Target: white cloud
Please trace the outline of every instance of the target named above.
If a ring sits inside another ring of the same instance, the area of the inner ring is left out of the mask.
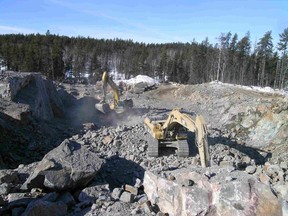
[[[34,33],[37,31],[30,29],[24,28],[13,26],[8,26],[0,25],[0,33],[3,34],[10,34],[21,33],[25,34]]]
[[[112,28],[101,28],[96,26],[66,25],[61,25],[51,27],[49,29],[52,34],[55,34],[78,37],[76,36],[90,37],[100,39],[112,39],[117,38],[126,40],[131,39],[135,42],[156,43],[163,43],[163,41],[167,42],[171,42],[171,39],[166,38],[164,39],[157,35],[154,35],[147,32],[140,32],[136,30],[124,30],[126,31],[115,30]]]
[[[78,28],[73,28],[82,33],[78,35],[86,36],[106,38],[112,38],[133,39],[133,41],[152,43],[152,42],[156,43],[167,42],[174,42],[183,41],[183,38],[174,34],[169,34],[169,32],[161,31],[160,32],[159,28],[150,26],[138,21],[137,22],[128,18],[111,15],[111,12],[102,11],[98,8],[91,7],[89,8],[82,4],[73,3],[63,0],[49,0],[50,2],[61,6],[81,13],[93,17],[100,17],[105,19],[111,23],[110,28],[121,28],[122,31],[113,32],[109,29],[104,31],[102,26],[100,32],[94,29],[98,27],[93,26],[95,34],[91,34],[87,33],[92,31],[79,26]],[[71,29],[73,33],[76,31]],[[190,38],[187,42],[192,40]]]

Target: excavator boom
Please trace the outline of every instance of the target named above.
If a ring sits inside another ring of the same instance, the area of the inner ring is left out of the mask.
[[[108,84],[109,84],[113,91],[114,97],[114,104],[115,106],[119,106],[119,92],[118,87],[115,83],[108,75],[106,71],[105,71],[102,76],[103,88],[103,99],[104,103],[106,101],[106,97]]]

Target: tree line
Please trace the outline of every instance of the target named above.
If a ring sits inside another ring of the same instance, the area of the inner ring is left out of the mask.
[[[287,55],[288,27],[279,36],[279,42],[274,46],[272,40],[272,31],[267,31],[252,48],[249,31],[243,38],[238,38],[237,33],[221,33],[216,44],[211,44],[207,38],[201,42],[193,41],[189,43],[148,44],[119,39],[98,39],[82,37],[69,37],[50,34],[49,29],[45,35],[37,34],[10,34],[0,35],[0,63],[9,70],[31,72],[39,72],[54,80],[63,79],[65,72],[71,70],[76,76],[83,72],[100,76],[104,70],[116,71],[125,74],[126,79],[141,74],[156,77],[162,80],[167,77],[169,81],[177,82],[185,84],[196,84],[218,80],[223,82],[244,85],[270,86],[276,88],[284,88],[288,86],[288,60]]]

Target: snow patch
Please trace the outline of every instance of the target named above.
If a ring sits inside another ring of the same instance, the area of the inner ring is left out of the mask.
[[[224,83],[220,81],[215,80],[215,81],[210,82],[210,84],[216,84],[220,85],[231,86],[240,88],[252,91],[262,92],[267,93],[278,94],[283,95],[287,97],[288,95],[288,88],[284,89],[274,89],[270,87],[266,87],[250,86],[246,86],[238,85],[234,84]]]
[[[156,77],[154,79],[148,76],[144,75],[138,75],[135,77],[129,79],[125,79],[125,74],[120,73],[115,69],[108,74],[112,77],[112,78],[114,82],[115,82],[118,86],[120,82],[122,82],[128,85],[134,85],[140,83],[145,83],[149,86],[151,86],[159,84],[159,82]]]
[[[127,84],[128,85],[134,85],[138,83],[142,83],[140,82],[146,83],[151,86],[154,85],[156,85],[160,83],[157,80],[145,75],[138,75],[135,77],[130,79],[124,80],[126,79],[115,80],[115,82],[117,85],[121,82],[123,82]]]

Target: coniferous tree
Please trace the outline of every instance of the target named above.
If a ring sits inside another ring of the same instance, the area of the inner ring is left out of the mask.
[[[240,66],[238,68],[238,75],[240,76],[237,76],[236,80],[238,80],[238,83],[242,85],[246,82],[244,82],[245,78],[245,71],[247,74],[247,68],[249,60],[250,55],[249,57],[251,47],[250,38],[250,33],[248,32],[237,44],[237,60],[238,64],[236,65]]]
[[[267,79],[265,76],[265,72],[267,60],[268,62],[270,57],[271,58],[273,46],[272,39],[272,31],[267,31],[257,44],[258,57],[260,60],[260,67],[258,73],[257,79],[258,81],[258,85],[263,86],[264,86],[266,80],[267,83]]]
[[[57,36],[52,34],[48,31],[45,35],[35,34],[24,35],[22,34],[0,35],[0,54],[3,63],[9,70],[22,71],[36,71],[41,73],[52,79],[58,79],[63,77],[65,71],[72,70],[74,74],[86,72],[92,74],[96,72],[101,75],[104,70],[114,70],[119,72],[125,74],[126,78],[140,74],[144,74],[152,77],[159,76],[163,79],[168,76],[170,81],[185,83],[201,83],[211,81],[217,79],[222,81],[246,85],[268,85],[276,87],[285,87],[287,80],[287,45],[288,31],[286,28],[280,36],[280,40],[278,48],[280,54],[273,52],[273,48],[271,32],[267,32],[258,42],[255,52],[251,52],[251,45],[249,33],[238,40],[238,35],[230,32],[221,34],[217,45],[210,44],[208,38],[199,43],[194,40],[190,43],[147,44],[134,42],[130,40],[115,39],[111,40],[76,37]]]
[[[279,34],[280,40],[278,44],[278,50],[283,53],[282,54],[280,62],[279,72],[276,77],[275,82],[276,86],[283,88],[288,85],[288,58],[287,54],[288,42],[288,28],[287,28],[285,29],[284,29],[283,33]]]
[[[227,69],[227,79],[226,77],[227,82],[230,82],[235,83],[235,75],[237,72],[235,71],[239,69],[236,67],[237,63],[236,55],[237,49],[238,34],[235,33],[232,38],[231,42],[228,47],[228,52]]]

